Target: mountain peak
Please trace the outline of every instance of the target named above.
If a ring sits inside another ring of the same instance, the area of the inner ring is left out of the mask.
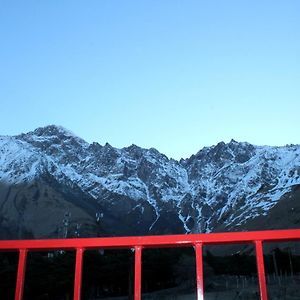
[[[64,136],[78,138],[75,134],[62,126],[58,125],[48,125],[44,127],[40,127],[36,129],[32,132],[29,132],[29,134],[32,133],[38,136],[59,136],[63,135]]]
[[[235,141],[237,140],[231,139],[230,143],[228,144],[239,144],[239,142]]]
[[[83,146],[88,146],[88,143],[69,130],[63,127],[64,126],[54,125],[46,125],[48,126],[40,127],[38,128],[33,131],[28,132],[24,134],[24,133],[17,136],[16,137],[27,141],[28,142],[50,142],[53,144],[61,143],[63,141],[70,140],[77,143],[82,145]]]

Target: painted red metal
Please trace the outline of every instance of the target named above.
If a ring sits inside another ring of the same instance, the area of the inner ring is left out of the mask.
[[[260,296],[261,300],[268,300],[267,290],[265,274],[264,258],[263,253],[263,248],[262,241],[255,241],[256,256],[257,264],[258,276],[259,280]]]
[[[203,300],[204,298],[204,292],[203,273],[203,258],[202,260],[203,254],[203,247],[202,243],[196,243],[194,249],[195,247],[196,263],[196,274],[197,292],[197,300]]]
[[[83,248],[77,248],[76,251],[75,273],[74,284],[74,294],[73,299],[76,300],[80,300],[81,296],[82,271],[83,255]]]
[[[93,249],[126,249],[133,248],[136,246],[141,246],[144,248],[177,247],[185,247],[192,246],[197,243],[210,244],[223,244],[246,243],[252,243],[257,240],[267,242],[300,240],[300,229],[294,229],[292,230],[275,230],[263,231],[241,232],[231,232],[221,233],[201,234],[179,235],[151,236],[121,237],[105,238],[85,238],[63,239],[39,240],[20,240],[0,241],[0,251],[7,251],[23,249],[34,250],[53,250],[57,249],[70,250],[74,250],[78,248]]]
[[[94,238],[67,239],[39,240],[22,240],[0,241],[0,251],[20,251],[15,296],[15,300],[22,300],[24,281],[26,262],[26,256],[28,251],[44,251],[61,249],[66,250],[76,250],[76,258],[74,288],[74,300],[80,300],[81,288],[81,280],[83,260],[83,253],[85,249],[135,249],[135,261],[134,300],[141,300],[141,288],[142,248],[149,248],[174,247],[194,247],[195,249],[197,274],[196,278],[197,284],[197,300],[204,300],[202,249],[203,245],[245,243],[251,243],[255,245],[256,253],[260,292],[260,296],[262,300],[267,300],[267,293],[264,264],[263,251],[263,242],[282,242],[287,241],[300,240],[300,229],[294,229],[292,230],[278,230],[243,232],[236,232],[201,234],[179,235],[152,236],[132,237]]]
[[[20,249],[19,252],[19,257],[17,275],[16,285],[15,296],[15,300],[22,300],[23,296],[24,280],[25,278],[26,264],[27,250],[25,249]]]
[[[134,287],[134,300],[141,300],[141,276],[142,252],[142,248],[141,246],[137,246],[133,249],[135,249],[135,268]]]

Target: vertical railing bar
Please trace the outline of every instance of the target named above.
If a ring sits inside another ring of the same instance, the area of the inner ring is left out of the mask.
[[[141,300],[141,277],[142,253],[142,247],[140,246],[136,246],[134,247],[135,251],[135,262],[134,271],[135,269],[134,276],[134,300]]]
[[[260,299],[263,300],[268,300],[267,290],[265,272],[264,260],[263,251],[263,247],[262,242],[261,240],[257,240],[255,241],[256,255],[257,266],[259,281],[260,295]]]
[[[15,300],[22,300],[23,296],[24,286],[25,275],[26,267],[27,249],[19,249],[19,253],[18,266],[16,283],[15,296]]]
[[[196,262],[196,275],[197,293],[197,300],[203,300],[204,298],[204,293],[203,274],[203,244],[201,243],[196,243],[194,246],[195,250]]]
[[[83,255],[84,248],[76,248],[76,257],[75,268],[74,287],[74,294],[73,299],[76,300],[80,300],[81,296],[81,292],[82,276]]]

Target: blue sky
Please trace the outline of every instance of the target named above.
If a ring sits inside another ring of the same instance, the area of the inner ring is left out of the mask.
[[[231,138],[256,144],[282,145],[290,143],[300,144],[300,17],[300,1],[282,0],[197,1],[155,0],[50,1],[24,1],[0,0],[0,135],[12,135],[29,131],[48,124],[62,125],[88,141],[108,142],[117,147],[124,147],[133,143],[146,148],[153,147],[173,158],[187,157],[204,147],[223,141],[228,142]]]

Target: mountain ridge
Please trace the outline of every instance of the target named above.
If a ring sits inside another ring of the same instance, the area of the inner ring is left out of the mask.
[[[11,226],[19,228],[20,215],[24,217],[23,228],[34,237],[54,237],[67,231],[69,236],[122,235],[180,233],[206,232],[227,230],[244,229],[246,223],[258,217],[267,216],[274,206],[293,191],[300,183],[300,145],[293,145],[276,147],[268,146],[255,146],[246,142],[240,143],[232,139],[228,144],[221,142],[214,146],[205,147],[187,159],[171,159],[154,148],[145,149],[133,144],[119,149],[108,144],[88,143],[68,130],[60,126],[51,125],[11,137],[0,136],[0,197],[0,223],[3,228]],[[27,188],[19,188],[14,200],[8,191],[15,185],[30,186],[38,182],[39,188],[34,188],[38,194],[39,189],[52,190],[52,197],[38,196],[35,205]],[[32,223],[39,213],[45,215],[45,232],[35,233],[34,225],[27,229],[27,222]],[[47,209],[57,211],[57,217],[47,218]],[[64,220],[69,209],[72,213],[66,230]],[[22,234],[16,234],[18,230],[13,230],[12,235],[22,239]],[[20,206],[10,206],[15,201],[24,203]],[[73,199],[68,198],[72,193]],[[62,193],[64,189],[69,192]]]

